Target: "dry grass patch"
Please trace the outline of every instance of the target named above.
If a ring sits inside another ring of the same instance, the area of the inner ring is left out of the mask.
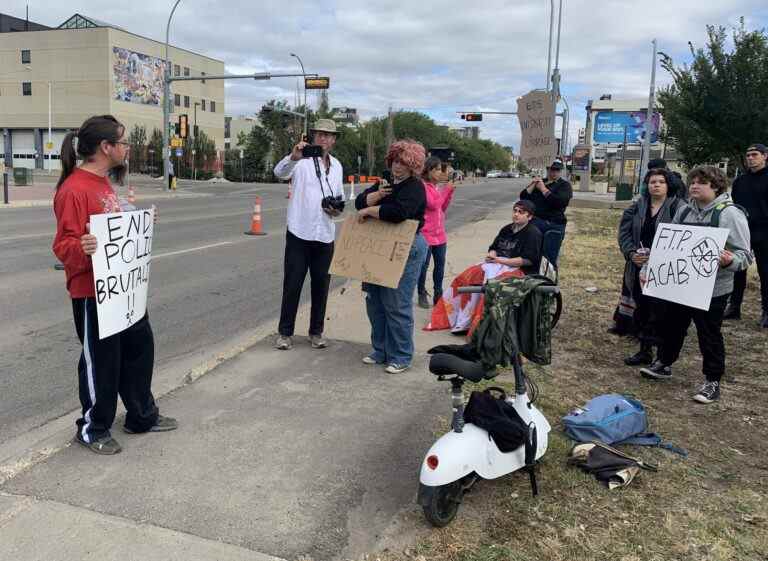
[[[641,379],[635,369],[624,366],[622,359],[636,350],[636,342],[606,334],[619,293],[623,262],[615,241],[620,211],[575,209],[569,211],[571,223],[563,251],[561,280],[566,311],[555,334],[554,363],[548,368],[528,367],[542,390],[539,405],[553,425],[549,449],[540,469],[540,497],[533,499],[526,475],[517,473],[492,481],[481,481],[465,499],[456,521],[444,530],[428,530],[425,539],[405,551],[386,551],[367,557],[384,561],[425,561],[648,561],[665,560],[696,561],[752,561],[768,559],[768,508],[765,497],[768,480],[768,412],[767,333],[757,327],[759,306],[756,278],[753,270],[745,303],[746,317],[740,322],[726,324],[727,370],[721,402],[710,406],[697,405],[690,398],[702,380],[701,363],[693,326],[680,361],[674,366],[674,379],[665,385]],[[562,434],[559,419],[575,406],[596,395],[615,391],[636,396],[648,407],[652,430],[689,451],[687,460],[659,449],[628,447],[629,451],[661,465],[658,473],[643,472],[628,488],[609,492],[590,477],[564,464],[571,444]],[[504,375],[493,383],[513,387],[509,376]],[[414,506],[413,523],[426,525]],[[587,287],[597,287],[597,293],[586,292]]]

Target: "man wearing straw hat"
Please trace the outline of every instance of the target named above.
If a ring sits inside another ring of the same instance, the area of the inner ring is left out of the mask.
[[[308,271],[311,279],[311,309],[309,335],[312,347],[318,349],[326,348],[327,344],[323,337],[324,319],[330,282],[329,270],[334,250],[335,228],[333,217],[338,216],[343,208],[336,204],[328,205],[328,197],[343,201],[343,171],[340,162],[330,154],[336,142],[337,133],[335,121],[328,119],[318,119],[311,130],[313,145],[321,149],[322,156],[304,157],[302,150],[310,145],[302,140],[274,167],[274,174],[281,179],[291,179],[293,191],[288,208],[282,303],[276,348],[282,350],[290,350],[293,346],[295,324],[302,288]]]

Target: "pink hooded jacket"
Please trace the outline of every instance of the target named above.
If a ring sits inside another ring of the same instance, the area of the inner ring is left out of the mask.
[[[445,228],[445,212],[451,202],[455,189],[453,185],[447,184],[441,188],[430,182],[424,181],[427,203],[424,215],[425,222],[421,232],[430,247],[445,244],[447,240]]]

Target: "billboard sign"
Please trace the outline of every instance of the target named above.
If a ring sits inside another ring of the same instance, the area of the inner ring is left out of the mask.
[[[587,171],[589,167],[590,146],[585,144],[579,144],[574,147],[572,158],[572,167],[573,171]]]
[[[632,144],[642,143],[645,127],[646,111],[627,112],[609,111],[601,111],[596,113],[594,124],[594,142],[604,144],[610,143],[619,144],[624,143],[624,131],[626,127],[627,143]],[[658,140],[658,133],[660,121],[660,116],[658,112],[654,112],[652,117],[651,134],[651,142],[655,144]]]
[[[138,53],[119,47],[113,47],[112,56],[112,63],[114,87],[113,96],[115,100],[139,104],[159,106],[162,100],[163,92],[164,63],[162,59]]]

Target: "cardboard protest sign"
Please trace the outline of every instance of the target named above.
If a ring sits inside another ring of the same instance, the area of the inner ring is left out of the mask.
[[[98,249],[92,256],[99,327],[99,338],[103,339],[120,332],[142,319],[146,312],[147,296],[150,272],[154,217],[154,209],[128,212],[94,215],[90,217],[90,232],[98,239]]]
[[[697,226],[682,224],[660,224],[656,231],[646,273],[646,282],[643,288],[643,294],[665,300],[708,311],[719,265],[718,261],[720,252],[724,247],[729,233],[728,229]]]
[[[403,272],[419,223],[411,219],[397,224],[390,223],[375,219],[367,219],[362,223],[358,222],[357,216],[351,215],[343,222],[339,237],[335,245],[334,255],[330,270],[331,274],[357,279],[372,284],[393,288],[397,287]]]
[[[517,112],[522,134],[520,153],[521,160],[531,169],[542,171],[553,162],[557,152],[555,132],[555,106],[550,93],[540,90],[533,90],[517,100]]]

